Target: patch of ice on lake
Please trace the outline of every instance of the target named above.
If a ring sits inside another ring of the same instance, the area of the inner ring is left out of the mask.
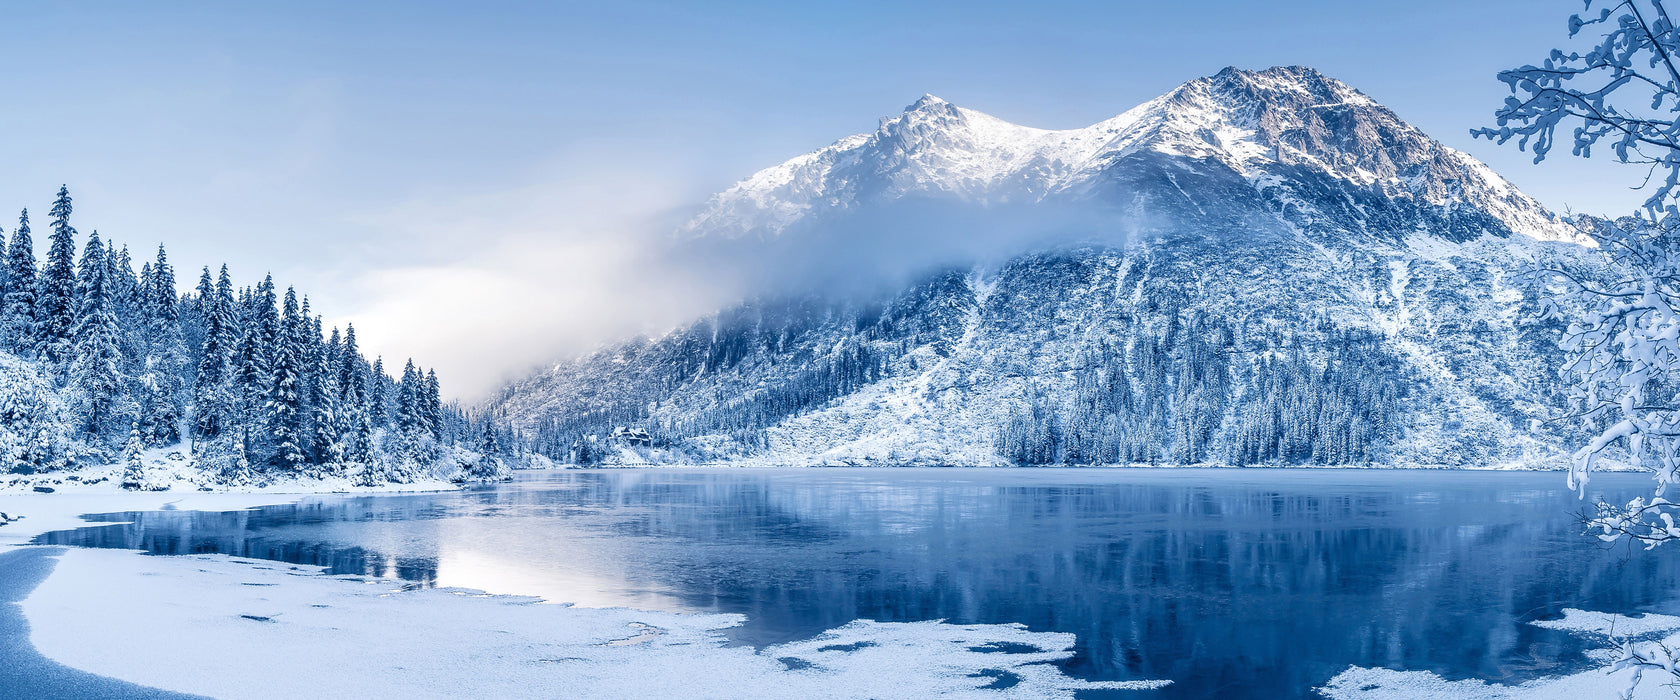
[[[1645,637],[1650,635],[1680,630],[1680,617],[1652,613],[1633,616],[1565,608],[1562,619],[1535,621],[1530,624],[1543,628],[1612,637],[1619,639]]]

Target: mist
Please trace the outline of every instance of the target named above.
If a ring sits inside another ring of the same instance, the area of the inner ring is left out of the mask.
[[[470,404],[488,397],[499,387],[552,362],[587,352],[603,343],[640,334],[657,334],[742,296],[732,281],[669,255],[680,188],[633,174],[600,173],[508,191],[447,200],[418,200],[359,217],[357,223],[424,249],[402,264],[371,267],[325,283],[317,308],[342,311],[325,319],[329,326],[353,322],[368,356],[383,355],[388,367],[398,367],[406,357],[438,370],[446,394]]]
[[[1095,203],[1001,204],[983,206],[953,197],[919,197],[816,217],[773,236],[749,235],[729,239],[707,238],[678,243],[671,255],[689,258],[732,279],[733,288],[750,294],[854,296],[896,291],[934,270],[998,264],[1023,253],[1087,245],[1123,247],[1147,227],[1139,216]]]
[[[840,299],[892,294],[934,270],[998,264],[1022,253],[1088,245],[1122,247],[1148,226],[1136,215],[1101,206],[1011,204],[986,206],[945,198],[919,198],[820,218],[772,236],[683,238],[674,233],[691,207],[669,199],[670,192],[641,192],[632,197],[597,180],[595,185],[539,188],[452,204],[417,203],[387,214],[381,225],[406,227],[424,238],[432,228],[447,230],[454,241],[490,241],[466,248],[462,257],[364,273],[354,283],[368,301],[356,310],[359,332],[372,353],[400,350],[436,366],[455,396],[470,402],[485,399],[506,383],[550,365],[638,335],[657,336],[752,297],[817,296]]]
[[[803,296],[854,298],[894,293],[933,270],[996,264],[1022,253],[1085,245],[1122,247],[1149,227],[1139,214],[1096,205],[976,204],[954,198],[922,197],[819,216],[775,235],[685,237],[676,233],[699,199],[677,183],[663,183],[629,172],[563,180],[516,190],[448,200],[417,200],[358,218],[358,224],[425,243],[426,253],[406,264],[371,268],[327,287],[323,308],[346,310],[328,326],[354,321],[365,350],[396,367],[407,357],[438,370],[448,394],[468,403],[484,400],[507,383],[554,364],[639,335],[657,336],[752,297]]]

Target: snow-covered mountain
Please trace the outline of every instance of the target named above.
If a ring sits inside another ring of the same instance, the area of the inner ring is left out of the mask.
[[[1119,208],[1135,202],[1141,191],[1129,187],[1140,165],[1160,155],[1200,163],[1188,173],[1206,177],[1210,168],[1242,177],[1256,194],[1287,205],[1293,197],[1291,176],[1309,173],[1370,190],[1370,194],[1435,207],[1471,218],[1434,232],[1467,239],[1485,231],[1503,235],[1500,225],[1543,239],[1571,238],[1574,232],[1475,158],[1441,145],[1359,91],[1306,67],[1282,67],[1256,72],[1228,68],[1215,76],[1195,80],[1118,116],[1078,130],[1042,130],[1018,125],[926,95],[895,117],[883,120],[875,133],[850,136],[824,148],[761,171],[716,196],[684,229],[693,236],[776,236],[804,222],[905,197],[951,196],[980,205],[1008,202],[1051,202],[1098,197]]]
[[[1519,283],[1521,270],[1541,257],[1581,257],[1574,229],[1473,158],[1431,139],[1361,92],[1306,67],[1259,70],[1225,69],[1093,126],[1068,131],[1025,128],[927,95],[871,133],[853,136],[754,175],[715,197],[682,231],[688,239],[742,250],[861,235],[910,203],[938,203],[940,211],[970,214],[916,225],[965,231],[994,211],[1080,229],[1073,238],[1019,238],[1008,254],[920,271],[914,283],[889,293],[859,295],[795,289],[755,299],[655,339],[633,339],[509,385],[491,407],[547,436],[551,449],[681,459],[739,459],[800,463],[1152,463],[1486,465],[1539,462],[1555,457],[1562,439],[1546,421],[1560,413],[1552,329],[1535,318],[1537,292]],[[605,437],[615,426],[647,429],[656,449]]]

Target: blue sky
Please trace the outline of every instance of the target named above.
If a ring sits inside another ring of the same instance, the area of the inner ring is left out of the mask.
[[[1171,3],[978,2],[246,3],[44,3],[7,6],[1,75],[0,210],[29,206],[41,218],[58,183],[68,183],[77,199],[76,225],[146,250],[165,240],[188,285],[200,265],[227,260],[241,280],[268,272],[311,293],[329,320],[354,320],[371,349],[437,365],[458,396],[478,396],[506,374],[618,334],[668,324],[704,310],[716,294],[636,276],[634,248],[708,194],[760,168],[872,127],[925,92],[1019,123],[1065,129],[1098,121],[1224,66],[1310,65],[1362,89],[1431,135],[1480,158],[1550,206],[1585,211],[1628,211],[1641,201],[1632,169],[1558,156],[1539,167],[1513,148],[1468,139],[1507,94],[1493,75],[1565,43],[1565,19],[1581,5],[1573,0],[1450,2],[1211,2],[1182,7]]]

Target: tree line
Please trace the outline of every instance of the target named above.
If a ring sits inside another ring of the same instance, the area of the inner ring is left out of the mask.
[[[49,212],[50,241],[45,259],[38,264],[27,209],[9,236],[0,231],[5,263],[0,266],[0,350],[23,362],[10,368],[19,378],[32,373],[55,396],[44,397],[25,380],[14,381],[13,391],[35,392],[8,400],[17,406],[32,401],[63,414],[58,421],[37,420],[20,435],[13,425],[0,471],[30,472],[110,459],[119,449],[129,458],[139,448],[189,441],[197,463],[232,480],[251,480],[282,473],[304,475],[352,474],[368,482],[407,480],[458,444],[500,451],[514,436],[490,420],[473,417],[441,399],[436,373],[407,361],[395,377],[380,358],[368,359],[359,349],[354,325],[324,331],[322,319],[292,287],[280,292],[270,275],[254,286],[236,287],[225,263],[215,275],[205,266],[194,290],[181,293],[164,245],[136,271],[129,250],[90,232],[77,260],[72,197],[62,186]]]
[[[1399,359],[1384,349],[1381,336],[1368,331],[1323,326],[1324,340],[1311,342],[1290,335],[1274,343],[1237,343],[1224,319],[1198,314],[1187,324],[1179,324],[1174,314],[1159,332],[1133,325],[1128,337],[1103,342],[1085,353],[1070,392],[1031,389],[1023,406],[1012,413],[994,439],[998,454],[1020,464],[1132,464],[1329,465],[1370,464],[1378,459],[1380,450],[1399,435],[1405,384]]]

